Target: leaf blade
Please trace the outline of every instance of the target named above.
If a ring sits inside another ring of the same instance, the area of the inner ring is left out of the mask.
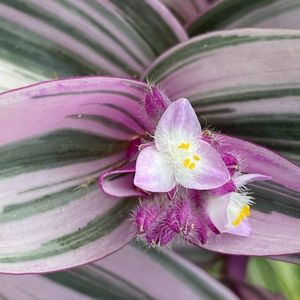
[[[139,1],[134,0],[126,5],[121,1],[80,1],[59,0],[48,2],[31,0],[26,2],[16,1],[3,1],[0,5],[0,42],[1,46],[0,55],[1,60],[6,64],[0,86],[4,90],[31,83],[40,80],[78,75],[105,74],[136,77],[152,62],[155,57],[173,45],[187,38],[186,33],[175,19],[160,2],[155,0]],[[14,76],[19,79],[14,81]]]
[[[270,28],[293,29],[300,29],[299,17],[300,9],[299,2],[296,0],[287,0],[289,1],[279,0],[253,1],[249,2],[244,0],[234,0],[232,1],[220,1],[209,11],[205,12],[191,23],[188,29],[190,35],[193,36],[210,31],[223,29],[246,28]]]
[[[179,0],[161,0],[172,12],[182,24],[186,27],[187,27],[195,21],[201,14],[201,16],[211,9],[211,7],[215,5],[219,0],[206,1],[204,0],[188,0],[184,2],[183,2]]]
[[[277,30],[240,29],[226,32],[217,32],[193,39],[174,48],[163,55],[148,69],[144,76],[160,85],[173,100],[184,96],[192,102],[200,118],[209,124],[216,127],[226,133],[238,136],[273,148],[296,161],[299,161],[299,124],[298,120],[299,114],[299,91],[297,87],[300,73],[296,71],[299,60],[298,51],[294,51],[300,47],[299,31]],[[281,142],[283,137],[286,142]]]
[[[201,270],[177,255],[173,254],[168,251],[160,254],[152,250],[146,250],[133,244],[126,246],[116,253],[109,256],[97,262],[74,269],[62,272],[43,275],[26,275],[20,276],[0,275],[0,282],[1,284],[0,293],[8,299],[14,299],[27,300],[28,293],[32,298],[42,295],[45,300],[53,298],[53,295],[57,295],[57,299],[63,296],[76,297],[75,299],[115,299],[162,300],[181,299],[186,296],[188,299],[195,300],[201,299],[206,300],[220,299],[221,300],[236,300],[238,299],[232,292]],[[44,291],[51,291],[52,288],[54,290],[48,293]],[[174,294],[169,292],[174,290]]]
[[[0,95],[1,116],[0,122],[5,134],[1,136],[0,147],[1,151],[0,200],[0,222],[2,242],[0,246],[0,271],[13,273],[46,272],[74,266],[96,260],[120,248],[132,238],[128,213],[135,204],[135,198],[119,198],[109,197],[98,189],[98,178],[100,173],[124,162],[129,140],[144,130],[138,125],[145,123],[141,105],[146,84],[125,79],[111,78],[91,77],[86,78],[63,80],[42,83]],[[90,112],[105,116],[106,121],[81,118],[74,120],[67,117],[73,113],[83,115]],[[117,120],[126,126],[131,126],[132,132],[119,133],[120,129],[113,124]],[[108,102],[121,110],[104,106]]]
[[[218,252],[242,255],[257,255],[259,256],[292,254],[299,252],[299,242],[297,231],[300,225],[300,197],[299,188],[300,168],[274,153],[260,146],[229,137],[225,137],[222,141],[222,149],[232,150],[245,161],[241,163],[242,171],[248,173],[260,173],[272,177],[271,181],[259,182],[249,184],[250,190],[254,196],[254,203],[249,221],[252,228],[251,234],[246,237],[240,237],[228,234],[223,234],[212,238],[202,247]]]

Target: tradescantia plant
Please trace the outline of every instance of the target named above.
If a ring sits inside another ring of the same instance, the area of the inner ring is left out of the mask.
[[[219,134],[218,130],[260,143],[280,151],[291,159],[297,160],[299,136],[297,117],[299,106],[297,65],[299,61],[300,36],[298,31],[245,29],[212,33],[188,40],[181,25],[159,1],[53,1],[50,5],[45,2],[33,1],[2,1],[0,5],[1,31],[1,60],[5,66],[0,86],[5,89],[48,78],[102,73],[120,77],[106,77],[96,76],[50,81],[3,93],[0,97],[0,121],[2,132],[0,139],[0,220],[1,226],[0,271],[12,273],[45,272],[76,266],[96,260],[118,250],[138,234],[149,244],[162,245],[167,243],[161,238],[166,231],[174,239],[180,237],[200,246],[218,252],[236,254],[274,256],[300,253],[299,226],[299,184],[300,170],[297,165],[265,148],[240,139]],[[160,178],[161,173],[146,180],[138,180],[150,170],[157,171],[159,159],[155,150],[174,159],[174,167],[170,173],[165,160],[159,170],[172,175]],[[205,170],[205,177],[191,186],[182,172],[198,171],[198,165]],[[160,132],[172,127],[167,121],[169,112],[186,121],[177,124],[182,135],[170,130],[164,135]],[[251,187],[253,201],[246,193],[240,194],[240,187],[254,178],[269,179],[260,183],[254,182]],[[228,218],[235,229],[248,221],[246,236],[236,235],[228,225]],[[164,178],[171,179],[167,188],[152,188],[158,177],[159,185]],[[189,102],[193,105],[202,127],[215,126],[202,131]],[[150,160],[144,160],[143,155],[151,150]],[[137,80],[119,78],[123,76],[141,78]],[[190,234],[196,228],[199,235]],[[253,203],[248,220],[249,205]],[[146,80],[151,80],[150,90]],[[156,142],[163,135],[162,143]],[[173,108],[183,104],[180,110]]]
[[[182,98],[172,103],[155,88],[151,87],[145,98],[145,110],[149,119],[154,123],[159,120],[154,132],[153,142],[146,136],[133,141],[133,145],[129,145],[126,163],[121,169],[105,172],[100,178],[100,185],[105,192],[113,196],[139,196],[141,204],[133,211],[137,234],[150,246],[165,246],[177,237],[181,238],[196,244],[206,244],[208,237],[208,229],[216,234],[227,232],[247,237],[252,231],[247,219],[250,215],[250,206],[253,202],[246,192],[237,192],[242,187],[251,181],[271,179],[271,177],[258,174],[241,175],[239,171],[240,165],[234,146],[229,150],[224,150],[222,138],[208,131],[202,132],[200,124],[194,111],[187,99]]]

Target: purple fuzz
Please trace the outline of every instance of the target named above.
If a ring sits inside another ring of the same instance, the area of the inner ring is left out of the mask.
[[[170,100],[165,96],[161,93],[159,91],[157,87],[153,86],[149,86],[148,91],[145,96],[144,105],[147,114],[151,122],[156,125],[160,119],[166,109],[169,105],[170,104]]]
[[[176,240],[181,239],[194,243],[206,243],[208,234],[208,230],[214,233],[219,233],[203,210],[198,201],[195,201],[195,198],[185,193],[182,189],[179,193],[174,200],[169,200],[166,195],[156,195],[146,200],[141,202],[139,206],[135,209],[133,214],[137,235],[151,247],[167,245]]]

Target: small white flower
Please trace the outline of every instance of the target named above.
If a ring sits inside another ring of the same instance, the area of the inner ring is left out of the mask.
[[[135,185],[145,190],[153,192],[167,192],[171,190],[178,184],[190,189],[207,190],[216,188],[224,184],[230,179],[230,175],[225,165],[218,152],[208,143],[202,139],[202,133],[201,126],[195,113],[189,101],[185,99],[180,99],[170,104],[163,114],[157,126],[154,137],[155,145],[148,146],[141,151],[137,159],[136,166],[136,171],[134,181]]]

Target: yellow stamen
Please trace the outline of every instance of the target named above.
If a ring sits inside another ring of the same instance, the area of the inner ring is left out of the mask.
[[[235,227],[239,225],[245,217],[249,217],[250,215],[250,207],[247,203],[246,205],[244,205],[240,212],[238,216],[232,223],[233,226]]]
[[[196,153],[193,157],[195,161],[199,161],[200,159],[200,158]]]
[[[186,169],[190,164],[190,160],[191,159],[187,158],[185,159],[183,164]]]
[[[196,166],[195,163],[191,163],[189,166],[189,169],[193,170],[195,167]]]
[[[188,150],[190,146],[190,143],[181,143],[178,147],[178,149]]]
[[[245,205],[243,208],[244,210],[245,216],[248,217],[250,216],[250,206],[249,205]]]

